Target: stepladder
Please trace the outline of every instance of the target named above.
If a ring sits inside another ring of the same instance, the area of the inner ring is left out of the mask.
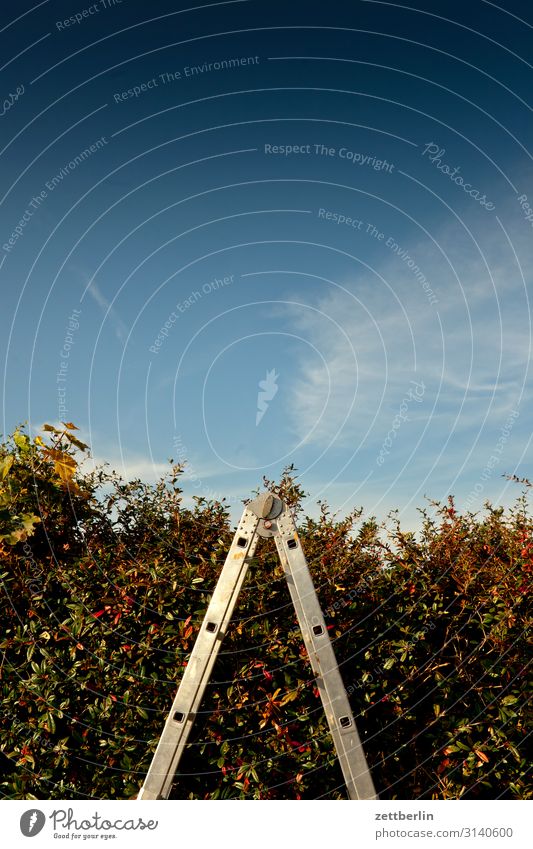
[[[193,648],[143,784],[138,796],[139,800],[161,800],[169,797],[189,737],[223,640],[229,626],[249,566],[253,558],[260,538],[273,538],[288,586],[289,592],[345,783],[348,798],[354,800],[377,799],[376,792],[324,619],[292,512],[287,504],[274,493],[265,492],[246,505],[238,525]]]

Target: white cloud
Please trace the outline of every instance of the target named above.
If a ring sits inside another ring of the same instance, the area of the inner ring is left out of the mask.
[[[421,421],[431,419],[433,432],[453,428],[463,429],[479,427],[486,415],[495,422],[517,403],[523,390],[530,353],[528,304],[520,272],[506,242],[490,240],[485,254],[495,286],[478,254],[465,243],[455,243],[449,231],[440,241],[460,278],[459,284],[448,263],[431,243],[406,247],[437,293],[438,305],[430,303],[415,275],[400,258],[386,256],[378,275],[366,270],[341,288],[331,287],[318,297],[311,310],[295,309],[290,317],[297,330],[319,350],[328,368],[301,359],[291,395],[292,403],[289,413],[295,434],[317,448],[326,448],[333,441],[336,447],[358,446],[366,440],[380,442],[413,379],[424,382],[426,389],[423,405],[411,406],[410,413]],[[522,271],[531,278],[533,247],[529,242],[521,242]],[[320,418],[329,390],[326,413]]]
[[[133,480],[138,478],[147,483],[154,483],[170,470],[170,465],[166,463],[155,462],[145,457],[128,455],[124,457],[112,456],[112,455],[104,457],[92,455],[83,461],[83,470],[87,472],[93,471],[96,467],[106,464],[109,471],[115,471],[125,480]]]
[[[112,307],[110,301],[106,298],[93,279],[87,285],[88,292],[101,309],[105,317],[109,316],[113,326],[116,337],[123,344],[128,336],[128,329],[126,325],[122,320],[114,307]]]

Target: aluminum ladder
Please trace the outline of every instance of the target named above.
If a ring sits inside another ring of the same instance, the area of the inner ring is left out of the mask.
[[[257,497],[245,507],[216,586],[143,785],[138,796],[139,800],[156,800],[168,798],[185,747],[222,642],[227,630],[250,562],[255,552],[259,537],[274,538],[325,713],[350,799],[377,799],[376,793],[312,580],[290,508],[277,496],[268,492]]]

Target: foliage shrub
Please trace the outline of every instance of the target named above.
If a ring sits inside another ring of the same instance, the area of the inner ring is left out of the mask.
[[[138,480],[125,482],[104,467],[86,474],[81,461],[87,449],[68,422],[62,430],[50,426],[32,441],[22,428],[0,446],[0,560],[2,577],[0,779],[3,796],[17,799],[134,798],[140,787],[233,534],[227,504],[198,497],[187,507],[179,484],[184,466],[170,465],[168,474],[153,487]],[[533,524],[524,494],[508,511],[487,504],[483,515],[459,514],[452,499],[422,511],[421,533],[404,533],[396,520],[385,529],[356,511],[340,520],[322,503],[317,519],[302,515],[303,493],[290,467],[279,482],[263,481],[291,503],[377,789],[382,799],[530,798],[526,758],[528,687],[528,600],[533,562]],[[173,798],[344,799],[342,779],[279,562],[267,540],[260,543],[173,788]]]

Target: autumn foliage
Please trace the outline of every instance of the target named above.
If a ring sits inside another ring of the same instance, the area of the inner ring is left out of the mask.
[[[170,464],[168,475],[153,487],[138,480],[126,482],[107,469],[83,472],[86,449],[70,422],[62,428],[48,427],[32,441],[22,427],[0,447],[1,682],[0,783],[5,798],[131,798],[137,795],[233,533],[226,503],[197,498],[186,507],[180,485],[183,467]],[[318,518],[305,517],[300,509],[303,492],[288,471],[279,482],[264,482],[288,499],[296,511],[300,534],[376,785],[382,799],[530,798],[526,754],[527,731],[529,594],[533,564],[533,522],[523,495],[509,511],[487,505],[482,515],[457,513],[453,500],[422,510],[422,530],[414,536],[392,520],[386,531],[357,511],[340,520],[322,503]],[[174,798],[344,798],[342,779],[281,569],[269,541],[261,541],[173,789]]]

